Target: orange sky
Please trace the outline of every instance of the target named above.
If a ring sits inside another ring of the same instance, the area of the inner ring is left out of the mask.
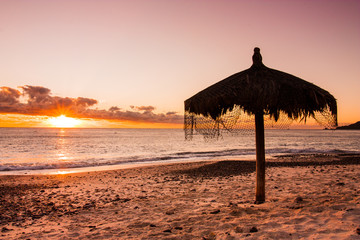
[[[208,86],[250,66],[254,46],[260,46],[264,64],[269,67],[290,73],[313,83],[327,90],[338,99],[339,124],[352,123],[360,120],[360,67],[360,1],[355,0],[279,1],[243,1],[227,0],[223,1],[207,0],[192,1],[142,0],[127,1],[115,0],[68,0],[58,1],[36,0],[1,0],[0,8],[0,86],[22,91],[24,86],[39,86],[50,90],[50,100],[56,97],[75,103],[80,98],[95,101],[79,104],[85,104],[102,119],[100,115],[112,121],[89,120],[87,126],[103,127],[144,126],[173,126],[174,121],[181,122],[183,111],[183,101]],[[0,113],[0,126],[44,126],[44,117],[32,117],[37,109],[31,107],[26,115],[11,115]],[[117,108],[117,114],[111,113],[113,107]],[[153,107],[150,111],[140,107]],[[121,119],[114,122],[115,115]],[[154,120],[157,124],[151,125]]]

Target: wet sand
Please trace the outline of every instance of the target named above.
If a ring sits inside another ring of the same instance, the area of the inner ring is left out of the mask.
[[[0,176],[0,239],[360,239],[360,155],[299,155],[285,156],[267,162],[266,179],[266,203],[258,205],[254,204],[255,178],[255,163],[251,161],[232,160],[188,163],[166,164],[110,171],[52,175],[16,176]]]

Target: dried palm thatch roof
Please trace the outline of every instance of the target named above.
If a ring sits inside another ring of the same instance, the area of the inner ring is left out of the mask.
[[[185,101],[185,112],[210,117],[215,120],[227,112],[233,110],[235,106],[240,106],[247,114],[254,114],[260,112],[267,114],[276,121],[279,119],[280,114],[286,114],[288,118],[295,120],[300,119],[305,119],[309,117],[315,117],[315,112],[325,113],[330,126],[335,127],[337,124],[337,106],[336,99],[327,91],[311,83],[290,74],[266,67],[262,62],[262,58],[259,48],[254,48],[253,64],[250,68],[230,76],[198,93]]]

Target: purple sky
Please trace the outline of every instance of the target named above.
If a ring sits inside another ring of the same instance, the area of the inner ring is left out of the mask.
[[[138,0],[126,1],[65,0],[61,1],[35,0],[1,0],[0,5],[0,85],[16,89],[20,86],[40,86],[50,89],[54,96],[74,98],[82,97],[97,100],[94,108],[107,109],[115,106],[124,110],[132,110],[131,106],[155,106],[154,113],[165,114],[172,111],[183,115],[183,101],[208,86],[250,66],[254,46],[260,47],[264,64],[269,67],[290,73],[313,83],[331,92],[338,99],[339,123],[350,123],[360,120],[360,1],[342,0],[290,1],[268,0],[242,1],[229,0],[221,1]]]

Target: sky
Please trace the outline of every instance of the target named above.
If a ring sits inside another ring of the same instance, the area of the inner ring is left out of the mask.
[[[293,74],[329,91],[338,101],[338,125],[350,124],[360,120],[360,0],[316,0],[312,1],[264,0],[133,0],[129,1],[115,0],[64,0],[60,1],[38,0],[0,0],[0,127],[13,126],[49,126],[47,120],[60,114],[87,119],[85,127],[182,127],[185,100],[205,88],[235,73],[251,67],[254,47],[260,47],[265,66]]]

